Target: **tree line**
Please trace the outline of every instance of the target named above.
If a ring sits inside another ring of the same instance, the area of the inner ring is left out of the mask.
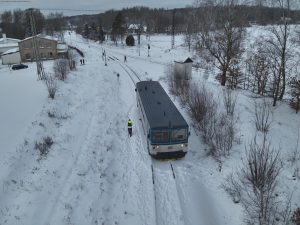
[[[153,9],[145,7],[134,7],[132,8],[125,8],[119,11],[114,10],[110,10],[100,14],[94,15],[84,15],[68,17],[68,21],[77,26],[84,26],[84,24],[90,24],[95,23],[102,26],[105,31],[111,30],[114,21],[118,13],[121,12],[127,24],[141,24],[147,27],[148,31],[154,33],[164,33],[171,32],[171,28],[173,21],[173,10],[160,8],[156,9]],[[246,25],[253,23],[260,25],[264,25],[277,23],[282,11],[280,7],[255,6],[239,5],[235,5],[232,9],[237,18],[239,18],[240,22]],[[207,6],[203,5],[195,6],[196,7],[179,8],[175,10],[174,25],[175,23],[175,33],[186,33],[186,28],[194,18],[195,12],[196,12],[200,15],[206,12]],[[291,10],[290,12],[291,22],[293,23],[300,20],[300,11],[296,10]],[[217,11],[222,11],[222,6],[216,6]]]
[[[30,21],[30,15],[32,14],[35,20],[36,28],[36,33],[42,33],[42,32],[47,34],[52,35],[56,32],[61,32],[65,26],[66,22],[64,15],[61,13],[51,13],[45,17],[39,9],[27,9],[25,10],[17,9],[12,11],[4,11],[1,15],[0,19],[1,19],[0,27],[3,33],[12,38],[23,39],[32,35],[32,31]]]

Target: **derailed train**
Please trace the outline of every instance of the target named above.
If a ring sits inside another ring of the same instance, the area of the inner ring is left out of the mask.
[[[188,148],[189,126],[158,81],[141,81],[136,84],[136,91],[137,105],[140,110],[140,114],[142,122],[143,129],[146,135],[147,143],[148,153],[155,158],[179,158],[184,157],[187,152]]]

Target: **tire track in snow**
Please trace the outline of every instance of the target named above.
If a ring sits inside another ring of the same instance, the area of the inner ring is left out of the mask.
[[[74,172],[78,167],[82,157],[86,154],[86,147],[92,135],[93,130],[93,126],[97,119],[97,107],[98,101],[95,101],[90,104],[89,108],[86,108],[83,113],[90,112],[91,114],[85,116],[86,120],[85,122],[81,121],[81,124],[84,125],[78,132],[77,134],[73,134],[75,143],[69,143],[69,146],[64,148],[71,149],[75,157],[67,162],[64,166],[64,172],[61,176],[60,180],[62,185],[58,187],[53,195],[55,197],[50,200],[54,201],[48,214],[43,224],[47,224],[52,221],[57,213],[58,207],[57,205],[62,203],[61,200],[62,196],[67,192],[68,192],[69,182],[74,176],[78,176]],[[100,95],[99,91],[96,87],[97,82],[96,81],[91,89],[98,90],[96,96]],[[72,120],[76,123],[82,119],[82,117],[77,120]],[[74,125],[76,124],[69,124],[71,125],[70,129]]]

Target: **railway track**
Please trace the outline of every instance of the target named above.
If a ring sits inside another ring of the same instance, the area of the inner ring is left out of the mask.
[[[118,62],[119,64],[122,68],[127,74],[131,80],[134,84],[135,86],[137,82],[142,81],[138,73],[130,67],[130,66],[126,64],[122,64],[119,59],[115,56],[108,55],[110,56],[107,57],[111,60]],[[130,72],[131,70],[131,74]]]
[[[171,224],[178,225],[186,225],[191,224],[185,216],[184,214],[183,201],[179,189],[174,162],[158,161],[152,158],[152,164],[151,166],[154,195],[156,219],[156,224],[159,225]],[[173,221],[169,221],[170,217]]]
[[[176,178],[176,166],[174,162],[170,161],[158,161],[155,159],[151,159],[151,166],[153,187],[155,207],[155,213],[156,225],[167,225],[171,224],[178,225],[188,225],[190,224],[187,219],[184,215],[183,204],[182,198],[178,188],[178,184]],[[139,74],[127,64],[121,62],[117,57],[112,55],[108,55],[109,59],[118,63],[126,73],[133,83],[134,85],[141,80]],[[172,222],[168,220],[172,217]]]

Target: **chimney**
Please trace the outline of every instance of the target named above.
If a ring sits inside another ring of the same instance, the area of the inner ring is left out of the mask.
[[[5,35],[4,32],[2,36],[3,38],[3,43],[7,43],[6,33]]]

